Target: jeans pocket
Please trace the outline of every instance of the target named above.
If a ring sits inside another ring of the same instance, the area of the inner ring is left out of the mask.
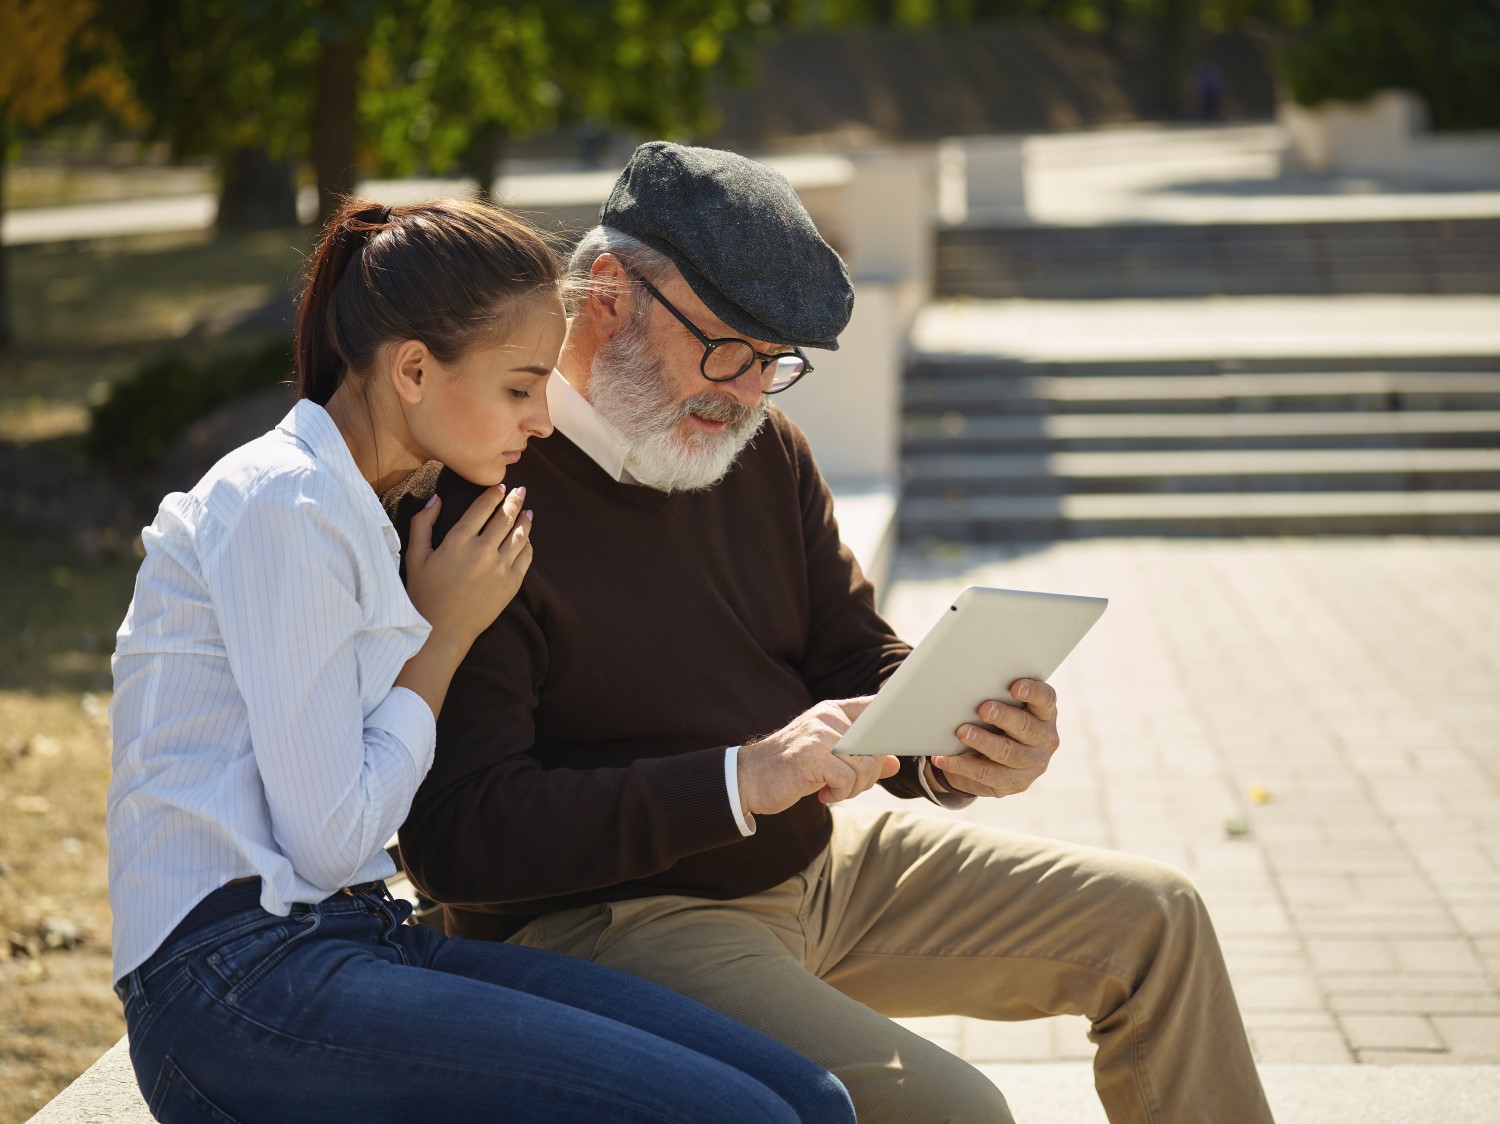
[[[234,1117],[221,1109],[205,1096],[180,1070],[170,1055],[165,1055],[147,1104],[153,1117],[164,1124],[240,1124]]]
[[[309,936],[319,928],[320,920],[316,913],[308,913],[299,918],[278,919],[277,923],[255,929],[207,952],[200,961],[212,975],[212,980],[220,986],[213,987],[230,1006],[234,1005],[260,980],[280,963],[302,939]]]

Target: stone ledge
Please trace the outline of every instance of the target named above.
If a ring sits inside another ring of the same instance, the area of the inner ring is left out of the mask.
[[[1500,1066],[1400,1065],[1316,1065],[1270,1064],[1260,1068],[1278,1124],[1478,1124],[1493,1124],[1495,1103],[1500,1103]],[[1003,1089],[1020,1124],[1107,1124],[1094,1093],[1090,1066],[1083,1062],[1005,1065],[979,1065],[979,1069]],[[33,1118],[31,1124],[149,1124],[152,1119],[137,1089],[124,1038]]]

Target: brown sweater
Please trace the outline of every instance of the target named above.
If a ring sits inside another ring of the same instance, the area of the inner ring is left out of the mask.
[[[527,487],[527,506],[535,509],[535,558],[519,595],[477,641],[453,681],[438,724],[437,757],[401,830],[402,856],[418,887],[448,906],[449,930],[501,940],[542,912],[597,902],[674,892],[722,900],[761,891],[799,872],[827,845],[829,811],[813,796],[777,816],[757,816],[755,834],[741,837],[729,806],[724,773],[724,749],[776,730],[816,701],[871,693],[910,651],[875,611],[871,588],[837,534],[831,497],[800,430],[775,408],[771,419],[726,478],[709,492],[671,495],[617,482],[561,433],[531,445],[506,482]],[[438,535],[451,526],[481,490],[433,464],[386,497],[404,544],[411,516],[436,489],[443,499]],[[901,797],[923,796],[911,760],[885,785]]]

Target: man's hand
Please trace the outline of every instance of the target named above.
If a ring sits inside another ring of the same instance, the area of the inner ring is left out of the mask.
[[[998,734],[972,724],[964,724],[955,734],[972,751],[963,755],[934,756],[931,763],[942,772],[940,779],[949,788],[981,797],[1000,797],[1025,791],[1046,769],[1060,743],[1056,727],[1057,712],[1056,695],[1050,686],[1038,680],[1022,679],[1010,685],[1011,694],[1024,705],[1015,707],[990,699],[975,709],[980,718],[1003,732]]]
[[[779,813],[806,796],[816,792],[825,805],[851,798],[899,771],[899,761],[893,756],[838,756],[831,750],[871,699],[867,697],[819,703],[777,732],[743,745],[739,751],[737,776],[742,807],[746,815]]]

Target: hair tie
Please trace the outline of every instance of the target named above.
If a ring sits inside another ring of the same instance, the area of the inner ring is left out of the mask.
[[[392,216],[392,208],[388,206],[374,206],[366,209],[351,216],[351,220],[371,226],[383,226],[389,224]]]

